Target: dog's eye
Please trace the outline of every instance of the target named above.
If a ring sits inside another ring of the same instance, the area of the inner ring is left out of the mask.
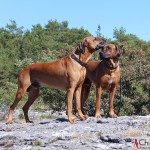
[[[107,47],[106,50],[110,51],[111,49],[111,47]]]

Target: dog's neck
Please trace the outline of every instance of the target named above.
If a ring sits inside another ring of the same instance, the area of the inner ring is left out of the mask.
[[[86,64],[88,61],[93,55],[95,51],[96,50],[91,50],[89,51],[85,46],[85,52],[83,53],[80,52],[78,55],[76,52],[78,49],[74,50],[72,55],[70,56],[76,61],[82,66],[86,67]]]
[[[103,63],[107,70],[110,74],[116,71],[119,66],[119,61],[117,60],[110,59],[108,60],[102,60]]]
[[[91,50],[89,51],[86,47],[85,50],[84,54],[80,54],[79,58],[80,56],[80,60],[81,58],[83,62],[87,63],[89,60],[93,55],[95,51],[96,50]]]

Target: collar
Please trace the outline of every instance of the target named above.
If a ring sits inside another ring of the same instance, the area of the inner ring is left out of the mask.
[[[71,54],[71,58],[75,60],[77,62],[82,66],[86,68],[87,64],[87,63],[82,62],[81,60],[77,58],[74,54]]]

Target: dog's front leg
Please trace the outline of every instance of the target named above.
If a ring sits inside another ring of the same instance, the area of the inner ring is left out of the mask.
[[[87,115],[83,115],[82,111],[81,110],[81,92],[82,86],[80,86],[76,89],[75,94],[76,104],[76,108],[79,116],[82,120],[85,120],[87,117]]]
[[[69,88],[67,91],[67,111],[68,119],[70,123],[75,123],[76,122],[76,118],[72,117],[72,103],[74,91],[76,89],[72,88]]]
[[[101,114],[100,110],[101,104],[100,99],[102,91],[102,88],[100,87],[96,87],[96,108],[95,117],[97,118],[101,118]]]
[[[112,85],[110,89],[110,98],[109,109],[109,113],[110,117],[114,118],[117,117],[117,116],[114,111],[114,99],[117,87],[116,85]]]

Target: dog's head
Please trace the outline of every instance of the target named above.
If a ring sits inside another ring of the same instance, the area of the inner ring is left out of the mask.
[[[118,57],[119,57],[121,53],[119,48],[114,44],[108,44],[103,47],[101,52],[100,53],[100,59],[118,59]]]
[[[112,44],[109,44],[105,45],[100,53],[100,60],[101,58],[107,68],[112,71],[116,70],[119,65],[118,57],[120,56],[120,51],[116,45]]]
[[[105,43],[106,43],[106,39],[100,37],[98,38],[92,37],[94,36],[88,36],[90,37],[85,37],[79,45],[76,51],[76,54],[82,54],[80,53],[84,54],[86,49],[91,53],[92,53],[97,50],[104,47]]]

